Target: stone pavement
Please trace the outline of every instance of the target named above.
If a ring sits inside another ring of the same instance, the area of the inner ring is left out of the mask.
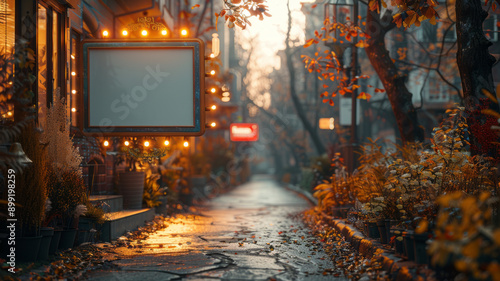
[[[310,203],[295,193],[281,187],[269,177],[255,177],[252,181],[214,199],[205,206],[199,215],[179,216],[171,221],[168,227],[153,234],[142,241],[137,241],[126,246],[109,248],[107,259],[111,260],[111,266],[84,274],[86,280],[348,280],[337,271],[327,255],[323,251],[318,239],[311,235],[297,214],[311,207]]]

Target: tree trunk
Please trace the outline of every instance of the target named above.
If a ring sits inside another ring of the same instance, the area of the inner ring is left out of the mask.
[[[493,143],[498,142],[499,138],[491,128],[492,125],[498,125],[497,120],[494,116],[482,113],[482,110],[489,109],[499,113],[499,108],[498,104],[489,99],[482,91],[485,90],[495,96],[494,86],[492,76],[492,67],[495,61],[494,57],[488,52],[488,47],[492,44],[485,37],[482,28],[482,23],[488,14],[482,9],[480,0],[456,0],[456,7],[457,44],[458,48],[457,55],[457,62],[461,77],[463,92],[465,109],[470,135],[470,145],[471,155],[487,155],[496,158],[498,162],[499,155],[498,146]]]
[[[295,82],[295,67],[293,63],[293,58],[290,43],[291,19],[291,12],[289,7],[289,3],[287,1],[288,15],[288,27],[286,37],[286,45],[285,52],[287,63],[287,68],[289,73],[290,93],[292,100],[298,116],[302,122],[306,131],[308,132],[314,145],[316,152],[320,155],[324,154],[326,150],[322,142],[314,128],[309,121],[306,113],[301,103],[296,91]]]
[[[424,130],[419,124],[416,111],[412,102],[412,95],[408,90],[405,84],[405,78],[399,74],[397,69],[390,56],[386,48],[384,38],[386,33],[389,29],[383,26],[380,22],[380,15],[372,10],[367,13],[367,32],[370,37],[366,42],[370,45],[365,48],[368,57],[384,86],[391,104],[397,123],[403,144],[411,142],[422,142],[424,139]]]

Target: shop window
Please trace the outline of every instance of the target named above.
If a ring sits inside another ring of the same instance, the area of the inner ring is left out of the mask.
[[[50,6],[49,7],[39,2],[37,12],[37,78],[38,89],[37,93],[38,123],[42,127],[46,119],[47,109],[53,101],[55,91],[59,90],[63,94],[65,90],[64,85],[64,66],[62,56],[64,52],[62,42],[64,42],[64,31],[61,12]]]
[[[0,92],[2,96],[0,99],[0,124],[9,123],[13,121],[14,117],[14,108],[13,104],[9,102],[8,92],[13,83],[12,79],[13,67],[6,62],[9,60],[13,50],[15,41],[15,0],[1,0],[0,5],[0,55],[2,59],[0,67]]]
[[[498,15],[494,14],[491,14],[483,23],[483,28],[485,35],[487,39],[493,42],[497,42],[498,40],[498,26],[497,21]]]

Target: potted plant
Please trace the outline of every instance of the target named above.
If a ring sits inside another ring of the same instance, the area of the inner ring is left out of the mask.
[[[135,139],[119,145],[116,164],[120,164],[125,162],[125,171],[118,173],[118,186],[120,194],[123,196],[123,207],[126,209],[141,209],[143,199],[145,176],[144,166],[148,163],[152,163],[156,160],[166,155],[167,148],[160,149],[155,147],[150,148],[150,142],[146,141],[141,144]]]
[[[78,244],[89,242],[94,242],[99,241],[103,225],[107,220],[107,216],[102,204],[107,204],[105,203],[101,203],[97,205],[87,202],[86,207],[86,212],[80,217],[78,227],[78,235],[77,240]]]
[[[35,261],[37,257],[41,241],[40,228],[42,224],[45,208],[45,203],[47,196],[46,192],[47,186],[47,163],[46,152],[40,142],[40,135],[36,130],[34,122],[24,128],[18,140],[24,150],[26,155],[32,162],[22,173],[16,173],[16,199],[18,206],[15,214],[20,226],[20,236],[17,241],[16,255],[19,261]]]

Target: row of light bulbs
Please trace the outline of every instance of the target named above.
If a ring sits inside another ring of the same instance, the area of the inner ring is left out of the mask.
[[[180,33],[181,37],[186,37],[190,34],[189,33],[188,29],[184,28],[182,29],[181,29],[179,33]],[[104,30],[102,33],[103,38],[107,38],[110,36],[110,32],[108,30]],[[127,29],[123,29],[121,33],[123,37],[124,36],[128,36],[129,35],[129,31]],[[168,30],[166,29],[164,29],[160,31],[160,34],[163,36],[167,36],[168,34]],[[144,29],[139,33],[143,36],[148,36],[149,32],[145,29]]]
[[[149,140],[145,140],[143,144],[145,148],[146,147],[148,147],[152,144],[151,143]],[[189,141],[186,139],[184,139],[183,146],[185,147],[189,147]],[[109,147],[110,143],[108,140],[104,140],[103,143],[103,144],[105,147]],[[170,141],[171,140],[167,139],[164,142],[165,147],[170,145]],[[126,146],[130,146],[130,141],[126,140],[122,143]]]

